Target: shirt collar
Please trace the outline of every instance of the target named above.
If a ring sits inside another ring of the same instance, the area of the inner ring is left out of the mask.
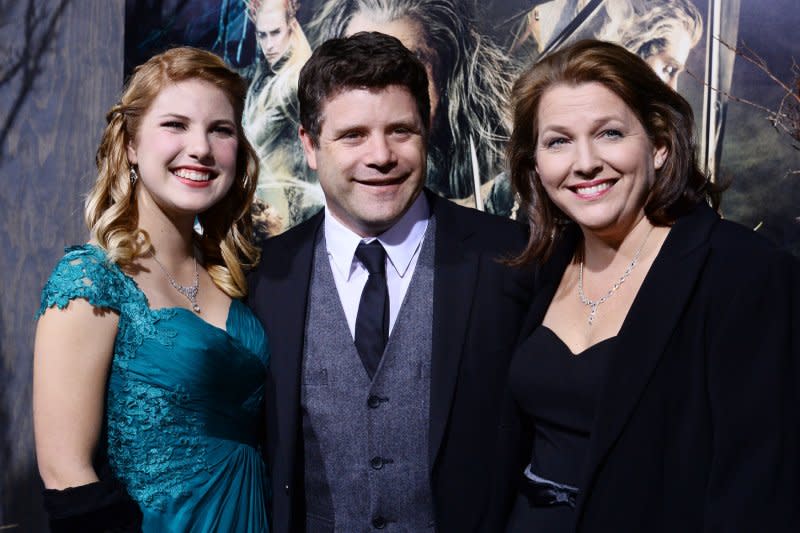
[[[406,213],[389,229],[376,238],[385,249],[390,263],[400,277],[404,277],[413,259],[419,248],[426,230],[430,214],[430,207],[424,193],[420,193]],[[354,259],[355,250],[361,241],[370,242],[374,238],[363,238],[348,228],[333,216],[326,205],[325,212],[324,234],[328,253],[337,269],[348,279],[354,270],[357,263]]]

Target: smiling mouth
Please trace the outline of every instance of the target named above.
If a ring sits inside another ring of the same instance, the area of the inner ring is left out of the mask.
[[[586,199],[595,198],[601,196],[614,186],[617,180],[603,180],[605,181],[588,184],[584,184],[568,187],[571,191],[580,197]]]
[[[211,172],[204,172],[195,170],[183,169],[178,169],[173,171],[174,175],[182,179],[200,183],[207,182],[213,178]]]
[[[403,174],[403,176],[392,178],[384,178],[363,180],[359,179],[355,179],[354,181],[359,184],[372,187],[380,187],[387,186],[398,185],[402,183],[406,180],[407,176]]]

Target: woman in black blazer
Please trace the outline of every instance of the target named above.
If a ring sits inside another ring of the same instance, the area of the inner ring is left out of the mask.
[[[694,123],[690,105],[654,74],[645,62],[617,45],[587,40],[561,50],[525,71],[513,88],[514,128],[509,147],[511,178],[532,229],[528,246],[515,263],[541,262],[537,280],[538,295],[529,313],[526,331],[511,364],[508,407],[503,423],[504,478],[515,480],[502,498],[506,532],[584,532],[799,531],[797,377],[800,284],[796,259],[772,247],[753,232],[718,217],[714,189],[697,166],[693,137]]]

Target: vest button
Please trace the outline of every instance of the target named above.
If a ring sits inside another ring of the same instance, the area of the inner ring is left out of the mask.
[[[379,397],[375,395],[370,395],[367,402],[369,408],[374,409],[378,408],[379,407],[381,402]]]
[[[386,522],[385,518],[381,516],[377,516],[372,520],[372,524],[374,528],[379,529],[383,529],[385,528],[387,523]]]
[[[384,462],[382,458],[378,456],[374,456],[370,461],[370,465],[373,469],[378,470],[382,469],[384,465]]]

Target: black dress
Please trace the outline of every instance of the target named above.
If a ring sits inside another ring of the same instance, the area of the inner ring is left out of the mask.
[[[573,354],[560,338],[546,326],[539,326],[518,348],[511,362],[509,382],[512,393],[522,413],[527,416],[534,430],[530,464],[526,475],[520,471],[519,488],[507,527],[507,533],[538,531],[550,533],[574,531],[574,505],[560,493],[545,504],[542,500],[541,489],[546,480],[574,489],[578,486],[587,451],[598,398],[616,337],[606,339],[577,354]],[[540,483],[530,483],[531,474],[540,479]]]

